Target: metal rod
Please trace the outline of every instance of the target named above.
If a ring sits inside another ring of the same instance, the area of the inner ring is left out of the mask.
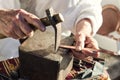
[[[85,48],[81,49],[84,50],[89,50],[97,52],[100,52],[112,55],[120,55],[115,52],[111,51],[110,51],[103,49],[97,49]],[[58,46],[61,48],[71,49],[75,50],[76,49],[75,46],[62,45]]]

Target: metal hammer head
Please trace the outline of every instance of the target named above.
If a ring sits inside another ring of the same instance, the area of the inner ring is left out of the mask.
[[[43,18],[40,19],[42,23],[46,26],[50,26],[50,25],[54,28],[55,34],[55,44],[54,49],[56,52],[58,48],[60,43],[61,37],[61,26],[60,22],[63,22],[64,20],[63,16],[59,13],[60,14],[56,14],[52,8],[48,9],[47,8],[46,13],[47,17]]]

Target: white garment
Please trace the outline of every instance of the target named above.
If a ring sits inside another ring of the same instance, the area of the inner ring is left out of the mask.
[[[10,38],[6,38],[4,39],[0,39],[0,61],[3,60],[9,59],[14,57],[18,57],[18,46],[20,45],[18,40],[17,40]],[[20,8],[20,4],[18,0],[0,0],[0,9],[19,9]]]
[[[51,7],[58,13],[61,12],[64,17],[65,21],[62,24],[62,29],[64,33],[64,35],[70,35],[71,31],[74,33],[76,23],[80,20],[84,18],[89,18],[91,20],[93,29],[93,35],[94,35],[101,25],[102,24],[102,20],[101,11],[102,11],[101,4],[101,0],[20,0],[22,5],[20,6],[30,12],[34,13],[35,14],[40,18],[44,17],[46,16],[45,11],[47,9]],[[9,9],[10,8],[19,8],[19,1],[17,0],[0,0],[1,8]],[[13,50],[19,47],[15,47],[18,46],[20,45],[15,43],[11,43],[11,46],[15,46],[14,47],[12,50]],[[8,50],[8,53],[4,53],[4,54],[8,54],[8,55],[14,53],[14,51],[10,53],[9,52]],[[8,47],[5,49],[3,49],[7,52],[7,48],[10,48]],[[3,52],[6,52],[4,51],[1,53],[0,54],[3,54]],[[6,2],[10,4],[9,5],[7,4],[6,3]],[[13,56],[15,56],[14,54]],[[17,53],[18,55],[18,52]]]
[[[63,30],[68,32],[68,30],[73,31],[74,33],[75,27],[74,27],[78,21],[84,18],[88,18],[92,21],[93,31],[93,35],[94,35],[101,25],[102,23],[101,10],[102,12],[101,4],[101,0],[30,0],[27,2],[25,1],[27,0],[22,0],[20,1],[24,4],[24,8],[30,12],[34,13],[35,14],[41,18],[45,16],[46,16],[45,11],[47,9],[51,7],[57,12],[60,13],[58,12],[62,13],[62,16],[63,14],[65,20],[62,24],[62,26]],[[25,6],[24,2],[25,3],[27,3],[27,5]]]

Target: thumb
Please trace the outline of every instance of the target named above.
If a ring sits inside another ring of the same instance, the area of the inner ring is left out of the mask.
[[[79,51],[83,49],[85,45],[85,35],[81,33],[82,34],[77,34],[75,37],[76,42],[75,47],[76,45],[76,51]]]

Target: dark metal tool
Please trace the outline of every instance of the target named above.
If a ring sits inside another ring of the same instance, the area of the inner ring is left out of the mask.
[[[64,21],[64,20],[63,16],[59,13],[60,14],[56,14],[52,8],[48,9],[47,8],[46,13],[47,17],[43,18],[40,19],[42,23],[46,26],[47,26],[51,25],[54,29],[55,33],[55,44],[54,49],[56,52],[58,48],[60,43],[61,37],[61,24],[57,24],[59,23]]]

